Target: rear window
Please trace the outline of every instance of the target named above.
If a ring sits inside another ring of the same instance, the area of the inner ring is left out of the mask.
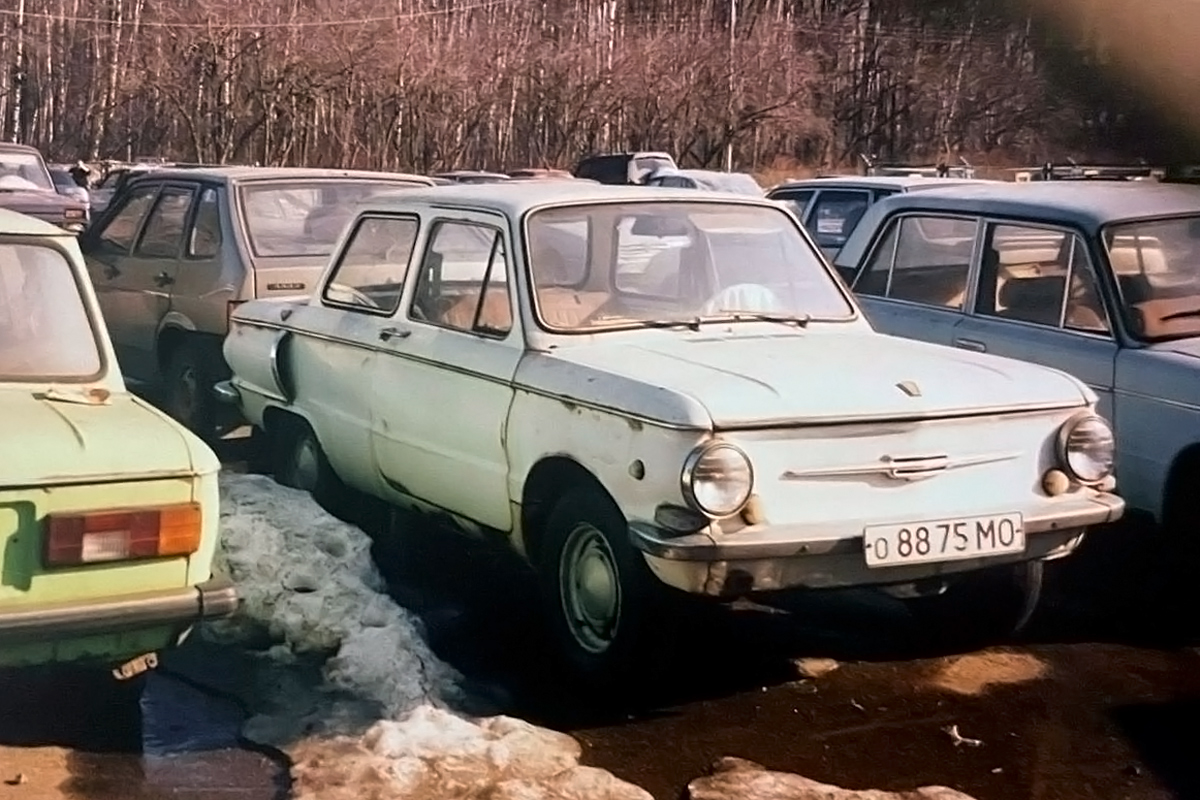
[[[99,376],[102,363],[94,326],[71,265],[60,251],[46,246],[0,243],[0,380],[24,382],[87,380]]]
[[[259,183],[244,185],[239,189],[240,206],[252,251],[258,257],[275,257],[328,256],[346,227],[357,212],[355,205],[363,200],[400,189],[422,187],[426,184],[396,180],[344,180],[308,179],[303,181]]]

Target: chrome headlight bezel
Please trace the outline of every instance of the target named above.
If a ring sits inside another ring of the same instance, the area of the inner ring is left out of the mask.
[[[1056,445],[1058,461],[1063,470],[1075,481],[1086,486],[1094,486],[1102,483],[1113,474],[1115,457],[1115,436],[1111,426],[1104,418],[1090,410],[1075,414],[1059,428]],[[1106,467],[1101,468],[1101,474],[1085,474],[1072,460],[1072,454],[1079,452],[1071,449],[1071,436],[1084,424],[1101,426],[1107,435],[1109,454]]]
[[[740,512],[748,502],[753,492],[755,476],[752,462],[749,457],[742,449],[731,443],[718,440],[713,440],[697,446],[686,457],[681,474],[681,485],[682,493],[689,506],[711,519],[720,519],[732,516]],[[723,453],[732,454],[741,461],[745,471],[744,484],[735,496],[737,502],[722,508],[708,507],[698,496],[696,489],[698,471],[706,458]]]

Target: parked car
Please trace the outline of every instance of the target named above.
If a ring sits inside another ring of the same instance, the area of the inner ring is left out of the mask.
[[[26,214],[75,233],[85,229],[88,217],[88,205],[79,199],[61,194],[57,191],[40,151],[33,147],[12,143],[0,142],[0,208]]]
[[[248,299],[308,293],[359,200],[377,192],[433,185],[431,178],[406,174],[296,168],[223,167],[219,168],[159,168],[131,177],[109,207],[80,241],[126,379],[151,392],[170,414],[207,438],[225,435],[238,426],[236,417],[218,415],[210,387],[228,373],[220,352],[230,310]]]
[[[71,173],[72,166],[63,164],[47,164],[48,170],[55,190],[60,194],[78,200],[90,209],[90,196],[87,188],[80,185]]]
[[[569,171],[550,168],[531,168],[512,169],[508,173],[509,177],[515,180],[539,180],[574,179],[575,177]]]
[[[571,665],[597,680],[642,674],[644,649],[668,638],[675,624],[659,615],[666,591],[725,598],[784,589],[873,586],[941,608],[963,608],[974,587],[996,583],[987,608],[1018,625],[1036,601],[1043,561],[1072,553],[1088,526],[1118,518],[1124,503],[1110,491],[1111,431],[1093,412],[1094,393],[1065,373],[1017,361],[935,347],[875,333],[791,214],[774,202],[742,195],[561,182],[416,189],[364,204],[309,298],[243,304],[235,308],[224,351],[234,375],[216,388],[271,440],[279,481],[333,499],[347,486],[397,505],[434,512],[475,534],[500,536],[528,558],[539,574],[551,625]],[[656,238],[663,244],[649,261],[640,257],[641,241]]]
[[[833,258],[844,244],[872,203],[895,194],[977,182],[973,180],[916,176],[826,176],[816,178],[788,181],[773,187],[767,193],[768,198],[787,203],[795,212],[826,255]]]
[[[963,349],[1018,358],[1067,371],[1087,383],[1098,396],[1100,413],[1113,424],[1116,440],[1116,469],[1129,507],[1194,538],[1200,514],[1200,355],[1200,188],[1149,183],[1099,183],[1086,187],[1057,182],[982,185],[896,196],[872,207],[837,259],[874,324],[884,332]]]
[[[699,189],[714,191],[721,191],[760,197],[764,196],[765,192],[752,175],[742,172],[729,172],[694,169],[687,170],[664,168],[655,171],[646,177],[643,182],[647,186]]]
[[[0,555],[4,567],[0,590],[0,667],[85,660],[124,667],[125,676],[153,662],[144,656],[174,645],[198,620],[229,615],[238,605],[233,587],[210,573],[218,535],[218,459],[206,445],[166,415],[126,391],[74,236],[60,227],[0,209]]]
[[[500,182],[509,180],[510,176],[504,173],[491,172],[482,170],[457,170],[445,172],[436,173],[431,177],[445,180],[451,183],[489,183]]]
[[[590,179],[602,184],[617,185],[627,185],[640,184],[645,176],[656,170],[664,168],[677,168],[677,164],[669,154],[661,152],[625,152],[609,154],[597,154],[583,158],[573,170],[574,177]]]

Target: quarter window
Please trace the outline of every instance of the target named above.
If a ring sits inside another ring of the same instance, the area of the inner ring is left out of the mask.
[[[222,240],[217,190],[211,187],[205,187],[201,193],[188,242],[188,256],[195,258],[211,258],[217,256]]]
[[[131,191],[121,207],[109,221],[99,234],[100,242],[116,250],[127,252],[132,246],[143,218],[150,207],[159,189],[159,184],[141,185]]]
[[[322,297],[327,303],[390,316],[398,308],[420,224],[415,218],[381,217],[365,217],[357,223],[340,258],[323,291]]]
[[[148,258],[174,258],[179,254],[183,240],[184,229],[193,194],[191,189],[169,186],[164,188],[146,222],[136,251],[137,255]]]
[[[891,223],[887,233],[878,244],[856,286],[856,291],[864,295],[882,297],[955,310],[962,310],[966,292],[977,224],[973,219],[907,216]]]
[[[980,282],[976,311],[982,315],[1094,333],[1108,333],[1109,326],[1091,262],[1082,240],[1073,233],[1024,226],[996,225],[990,229],[981,262]]]
[[[433,230],[423,258],[410,313],[412,318],[453,329],[495,336],[505,336],[512,329],[512,314],[508,289],[508,259],[502,231],[487,226],[455,222],[439,222]]]

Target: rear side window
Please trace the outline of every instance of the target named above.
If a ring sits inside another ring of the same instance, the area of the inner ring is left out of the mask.
[[[888,231],[875,248],[866,268],[857,281],[855,289],[859,294],[886,298],[957,310],[962,310],[966,293],[977,226],[976,220],[957,218],[906,216],[891,222]]]
[[[135,188],[127,195],[119,209],[98,234],[99,241],[110,248],[124,252],[129,251],[133,244],[141,223],[152,203],[160,187],[159,184],[144,184]]]
[[[212,258],[218,254],[222,240],[217,189],[210,187],[202,189],[188,240],[188,256],[195,258]]]
[[[808,225],[820,246],[839,248],[843,245],[860,220],[870,204],[870,194],[865,191],[831,191],[822,191],[815,200]]]

